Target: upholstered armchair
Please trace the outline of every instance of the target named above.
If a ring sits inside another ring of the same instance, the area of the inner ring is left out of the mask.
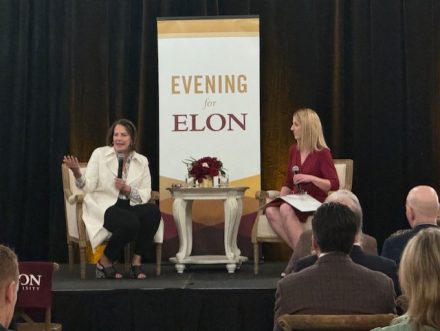
[[[282,241],[272,229],[263,211],[263,206],[279,195],[279,191],[273,190],[269,190],[267,191],[258,191],[255,196],[259,201],[259,209],[252,229],[251,240],[253,245],[254,267],[254,273],[258,275],[259,263],[259,243],[263,242],[276,243],[281,243]],[[352,190],[353,173],[353,159],[334,159],[334,162],[338,177],[340,186],[340,189]],[[309,217],[303,225],[304,230],[311,229],[311,217]]]
[[[86,271],[86,247],[89,241],[84,223],[82,217],[82,205],[84,196],[84,192],[76,187],[75,183],[75,179],[72,172],[62,163],[62,178],[64,195],[65,215],[66,221],[67,239],[69,262],[69,267],[73,270],[74,256],[74,245],[78,245],[80,262],[80,275],[81,279],[85,279]],[[164,221],[161,219],[158,229],[153,240],[156,248],[156,275],[160,275],[161,269],[162,248],[164,228]],[[128,271],[131,246],[129,243],[124,250],[125,267]],[[155,202],[159,201],[159,192],[152,190],[150,202]],[[88,163],[80,163],[81,171],[84,172]]]

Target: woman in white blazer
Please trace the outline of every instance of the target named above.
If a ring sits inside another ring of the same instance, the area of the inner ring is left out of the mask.
[[[136,129],[133,123],[126,119],[121,119],[114,122],[109,129],[107,137],[107,146],[97,148],[93,151],[84,174],[80,170],[78,159],[73,156],[66,155],[63,161],[72,171],[76,179],[76,185],[85,191],[83,206],[83,218],[93,250],[111,235],[103,254],[96,265],[96,278],[122,278],[122,274],[117,271],[113,264],[119,257],[124,245],[134,240],[134,252],[130,274],[131,278],[142,279],[147,276],[141,267],[142,257],[151,244],[160,222],[161,216],[159,209],[154,203],[148,203],[151,193],[151,178],[147,158],[134,150],[136,135]]]

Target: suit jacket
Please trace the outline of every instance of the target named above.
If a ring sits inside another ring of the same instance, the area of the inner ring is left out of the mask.
[[[86,185],[83,189],[85,193],[83,208],[83,218],[93,250],[108,237],[109,233],[103,226],[104,220],[104,214],[107,208],[116,203],[119,193],[114,184],[114,181],[117,176],[118,164],[116,153],[113,147],[105,146],[94,150],[87,165],[86,171],[84,175],[86,181]],[[143,203],[149,202],[151,194],[151,178],[147,158],[140,154],[133,152],[131,161],[126,181],[127,184],[137,189]]]
[[[431,224],[421,224],[416,226],[411,230],[403,233],[403,234],[392,237],[387,238],[384,242],[381,254],[381,256],[394,260],[399,265],[400,263],[401,255],[409,240],[416,234],[423,229],[430,227],[438,227],[437,225]]]
[[[361,247],[357,245],[353,245],[352,249],[349,255],[352,261],[365,267],[372,270],[381,272],[385,274],[392,279],[396,295],[400,295],[400,290],[397,273],[397,265],[393,260],[379,256],[365,254]],[[318,260],[317,255],[310,255],[296,261],[293,266],[293,271],[296,272],[300,271],[314,264]]]
[[[298,243],[294,250],[288,263],[284,271],[285,274],[288,274],[292,272],[294,262],[303,257],[309,256],[312,252],[312,230],[305,230],[301,235]],[[371,255],[377,255],[377,242],[375,238],[366,234],[362,233],[361,238],[361,246],[364,252]]]
[[[336,252],[327,254],[319,258],[315,264],[297,273],[293,273],[280,280],[277,285],[275,305],[274,327],[275,331],[281,330],[276,319],[283,314],[366,314],[395,313],[395,295],[392,280],[381,272],[373,271],[353,262],[346,254]]]

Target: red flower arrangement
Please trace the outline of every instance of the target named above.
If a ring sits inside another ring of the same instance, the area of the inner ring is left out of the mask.
[[[194,177],[200,184],[205,178],[217,176],[220,174],[225,175],[225,171],[224,171],[222,162],[215,157],[203,157],[203,158],[196,160],[192,158],[188,160],[184,161],[188,168],[189,177]]]

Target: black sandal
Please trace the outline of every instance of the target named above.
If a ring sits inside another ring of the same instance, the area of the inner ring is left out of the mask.
[[[137,279],[145,279],[146,277],[146,274],[143,270],[141,265],[132,265],[130,269],[130,278]],[[144,275],[145,277],[139,278],[139,275]]]
[[[114,266],[105,267],[99,262],[97,262],[96,269],[96,278],[101,279],[118,279],[122,278],[122,274],[118,272]]]

